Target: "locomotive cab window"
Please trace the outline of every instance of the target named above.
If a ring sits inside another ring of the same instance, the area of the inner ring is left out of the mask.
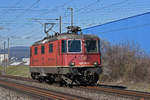
[[[62,40],[62,53],[66,53],[67,50],[66,45],[66,40]]]
[[[81,52],[81,41],[79,40],[68,40],[68,52]]]
[[[37,55],[38,53],[38,48],[36,46],[34,49],[34,54]]]
[[[53,44],[49,44],[49,53],[52,53],[53,51]]]
[[[98,51],[97,42],[97,40],[86,40],[86,51],[90,53],[94,53]]]
[[[41,46],[41,54],[44,54],[45,52],[45,46]]]

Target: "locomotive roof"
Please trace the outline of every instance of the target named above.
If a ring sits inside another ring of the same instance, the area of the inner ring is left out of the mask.
[[[62,34],[61,34],[53,36],[47,37],[34,43],[33,45],[43,44],[47,42],[58,40],[63,39],[83,39],[81,38],[86,39],[99,39],[99,37],[95,35],[83,34],[75,34],[71,33],[73,34],[68,33],[64,33]]]

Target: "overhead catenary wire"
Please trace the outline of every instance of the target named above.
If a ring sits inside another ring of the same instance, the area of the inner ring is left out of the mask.
[[[67,1],[64,3],[55,7],[54,7],[48,11],[43,13],[37,16],[43,16],[49,14],[49,12],[53,12],[53,14],[57,12],[58,10],[59,9],[66,6],[67,4],[72,3],[70,2],[74,0],[69,0],[71,1]],[[35,17],[35,16],[34,15],[34,17]]]
[[[30,7],[28,8],[31,8],[41,0],[39,0],[36,2]],[[23,24],[22,28],[24,26]],[[64,4],[63,3],[63,5],[64,5]],[[18,17],[19,17],[19,16],[18,15]]]
[[[17,2],[12,6],[9,8],[16,8],[17,6],[15,5],[17,5],[21,2],[23,1],[21,0],[20,0]],[[8,15],[8,10],[2,13],[1,14],[0,19],[4,17],[5,14],[5,17],[7,13]],[[7,29],[6,27],[5,29]],[[4,7],[3,6],[3,8],[4,8]],[[6,8],[6,7],[5,6],[5,8]],[[1,24],[1,26],[2,26],[2,25]],[[4,26],[3,25],[3,27],[4,27]]]
[[[37,1],[33,3],[29,8],[28,6],[28,9],[24,11],[24,13],[19,14],[21,15],[16,16],[16,18],[14,20],[17,18],[17,19],[23,16],[29,9],[33,8],[36,4],[40,2],[40,0],[37,0]],[[21,27],[25,26],[24,25],[24,24],[20,26]],[[11,33],[7,35],[9,35],[13,33],[16,33],[14,32]]]
[[[28,11],[32,8],[41,1],[39,0],[38,0],[35,2],[29,7],[24,11],[24,13],[19,14],[21,15],[16,16],[16,18],[17,18],[21,17],[27,13],[27,11]]]
[[[81,15],[85,14],[84,15],[86,14],[84,13],[88,14],[87,13],[91,14],[89,13],[94,13],[94,12],[99,10],[103,10],[107,8],[109,8],[113,6],[117,6],[118,5],[123,4],[129,1],[130,0],[124,0],[116,3],[112,3],[112,4],[101,7],[96,9],[92,9],[90,7],[97,5],[100,3],[100,0],[97,0],[93,2],[88,4],[87,5],[76,10],[73,12]],[[63,15],[65,16],[61,16],[64,18],[68,17],[68,15]],[[91,27],[93,25],[91,24],[90,24]],[[95,25],[97,23],[92,24]],[[88,9],[89,7],[90,9]],[[99,21],[98,23],[100,23]],[[82,20],[83,20],[83,19],[82,18]],[[79,22],[80,22],[80,21],[79,20]]]
[[[39,2],[39,0],[32,5],[31,8],[33,7],[35,4]],[[95,2],[87,5],[87,7],[95,3]],[[80,11],[78,8],[77,12]],[[63,6],[66,5],[66,3],[65,4],[63,4]],[[96,2],[97,2],[97,1]],[[85,8],[86,8],[86,7]]]
[[[116,3],[113,3],[109,5],[104,6],[100,6],[100,8],[92,9],[86,10],[88,9],[82,10],[82,9],[76,12],[78,12],[83,14],[93,12],[100,10],[103,10],[107,8],[109,8],[113,6],[118,6],[116,5],[125,4],[123,3],[130,1],[128,0],[124,0]]]
[[[97,8],[93,8],[94,6],[95,5],[96,5],[96,3],[90,6],[90,4],[85,5],[85,9],[82,9],[82,7],[76,10],[75,9],[75,13],[79,14],[82,13],[80,14],[84,13],[82,14],[90,13],[88,14],[92,13],[96,13],[94,12],[99,11],[103,12],[103,10],[109,8],[107,9],[112,10],[110,9],[112,4],[112,6],[115,6],[120,5],[125,3],[129,0],[126,0],[126,2],[119,1],[118,3],[115,3],[108,5]],[[18,31],[24,28],[25,25],[22,26],[16,27],[20,29],[13,32],[10,33],[14,33],[15,36],[15,33],[18,37]],[[28,12],[29,10],[27,11],[27,9],[22,12],[26,11]],[[21,33],[25,35],[24,36],[28,35],[23,33]],[[30,9],[30,10],[33,9],[35,6]],[[92,23],[94,25],[98,23]],[[32,30],[33,30],[35,29],[31,29],[31,31],[33,34]],[[22,18],[24,15],[21,15]],[[35,36],[37,35],[33,35],[33,37]],[[10,35],[9,33],[8,37]],[[34,25],[33,23],[32,26]],[[97,1],[93,1],[95,2]],[[42,16],[41,14],[40,16]],[[30,24],[29,26],[31,26]],[[88,24],[88,21],[87,22]]]
[[[17,2],[12,6],[9,8],[17,8],[17,6],[24,0],[20,0]],[[5,12],[1,13],[1,16],[0,17],[3,17],[5,15],[6,17],[6,14],[10,14],[7,12],[9,11],[7,7],[7,10]]]

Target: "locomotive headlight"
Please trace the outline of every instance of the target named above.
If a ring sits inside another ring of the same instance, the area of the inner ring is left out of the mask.
[[[97,66],[98,64],[98,62],[94,62],[94,65]]]
[[[71,66],[75,66],[75,62],[71,62],[70,66],[71,64]]]

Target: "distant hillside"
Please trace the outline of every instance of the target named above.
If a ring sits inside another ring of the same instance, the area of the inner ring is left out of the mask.
[[[30,48],[29,47],[21,46],[17,46],[15,47],[11,47],[10,50],[10,57],[15,57],[20,58],[29,57],[30,53]]]
[[[10,50],[10,57],[15,57],[19,59],[26,57],[29,57],[30,55],[30,48],[25,46],[14,46],[16,47],[11,47]],[[0,49],[0,53],[4,53],[4,50],[2,49]],[[5,51],[7,54],[8,49],[6,49]]]

